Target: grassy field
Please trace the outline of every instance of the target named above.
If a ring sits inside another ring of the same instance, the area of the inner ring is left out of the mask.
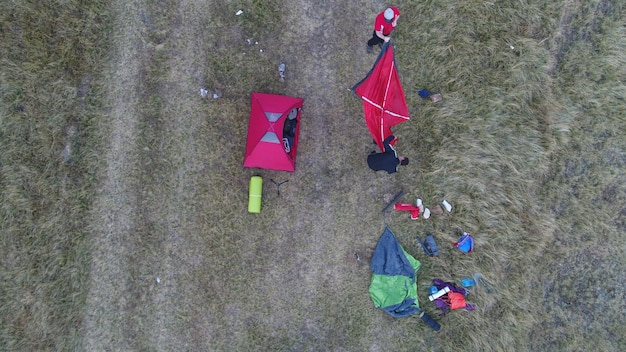
[[[620,351],[626,344],[625,298],[626,234],[626,49],[625,4],[607,1],[397,1],[402,14],[392,42],[412,120],[395,127],[399,152],[412,160],[394,176],[370,171],[364,157],[374,148],[362,117],[361,101],[348,89],[368,72],[376,57],[364,52],[374,16],[386,6],[380,1],[229,0],[225,1],[56,0],[46,1],[0,1],[0,237],[0,351],[320,351]],[[305,98],[296,173],[242,168],[250,100],[253,90]],[[406,250],[423,263],[417,280],[421,306],[443,325],[437,334],[415,317],[394,319],[374,308],[369,297],[369,258],[386,224],[392,229]],[[427,287],[435,277],[455,282],[479,272],[492,286],[472,288],[468,301],[476,306],[476,311],[454,311],[441,318],[427,298]],[[431,207],[445,198],[455,206],[452,213],[411,221],[407,213],[379,211],[401,189],[406,203],[421,197]],[[262,214],[247,214],[248,181],[255,173],[264,177]],[[439,258],[426,258],[414,237],[433,232],[441,249]],[[465,255],[450,245],[464,229],[476,238],[476,253]],[[435,104],[416,95],[419,87],[443,94],[443,102]],[[200,97],[200,87],[222,94],[218,99]],[[277,64],[286,63],[286,81],[279,81]],[[277,192],[269,180],[288,181]]]

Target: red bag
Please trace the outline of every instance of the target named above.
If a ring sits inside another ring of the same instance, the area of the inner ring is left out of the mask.
[[[459,293],[455,292],[448,292],[448,297],[450,305],[451,310],[459,309],[461,308],[465,308],[467,305],[463,295]]]
[[[433,279],[433,285],[440,290],[446,287],[450,289],[446,294],[434,300],[435,305],[442,310],[442,315],[446,314],[448,308],[452,310],[464,308],[463,309],[472,311],[476,308],[473,305],[466,302],[465,297],[470,292],[465,289],[458,287],[452,283],[443,281],[439,279]]]

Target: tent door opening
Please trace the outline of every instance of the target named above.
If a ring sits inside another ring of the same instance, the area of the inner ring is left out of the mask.
[[[283,129],[283,145],[286,153],[290,153],[293,146],[296,133],[297,122],[297,118],[300,108],[293,108],[289,113],[287,117],[284,122]]]

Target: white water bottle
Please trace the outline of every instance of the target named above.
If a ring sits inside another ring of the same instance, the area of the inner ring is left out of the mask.
[[[429,297],[428,297],[430,301],[433,301],[438,298],[444,295],[449,292],[450,292],[450,289],[448,287],[444,287],[444,288],[433,294],[429,295]]]

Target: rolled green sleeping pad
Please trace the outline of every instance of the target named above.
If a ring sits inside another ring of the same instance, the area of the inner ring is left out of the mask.
[[[248,209],[249,213],[260,213],[261,208],[262,186],[262,177],[258,176],[252,176],[250,180],[249,195],[249,200]]]

